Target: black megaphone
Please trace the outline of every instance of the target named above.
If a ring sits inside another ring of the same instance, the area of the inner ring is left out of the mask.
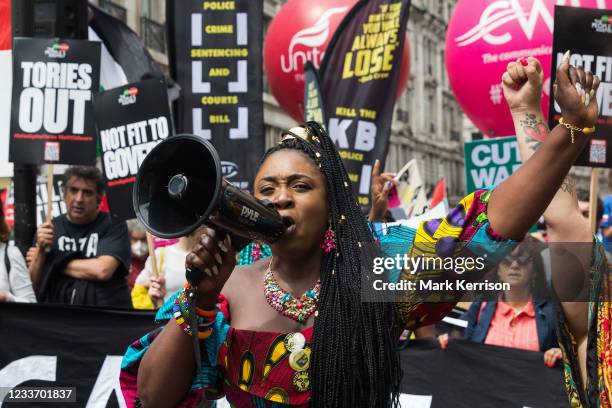
[[[249,241],[254,240],[270,244],[276,242],[285,232],[287,227],[280,215],[269,203],[265,203],[255,198],[247,192],[236,187],[222,177],[219,155],[211,144],[203,138],[193,135],[183,134],[171,137],[161,142],[150,151],[143,161],[139,169],[133,191],[133,204],[137,217],[153,235],[164,238],[175,238],[188,235],[201,225],[205,224]],[[192,284],[197,285],[201,277],[199,271],[188,271],[186,276]],[[239,239],[233,239],[234,246],[240,250]]]

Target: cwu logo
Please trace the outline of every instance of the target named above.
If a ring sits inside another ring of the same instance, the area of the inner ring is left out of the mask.
[[[513,39],[511,34],[507,31],[502,31],[507,25],[518,23],[526,38],[531,41],[540,19],[544,22],[550,33],[553,33],[554,18],[547,5],[545,0],[533,0],[530,10],[524,10],[520,0],[498,0],[488,5],[483,11],[477,24],[466,32],[454,39],[459,47],[463,47],[481,40],[491,45],[501,45],[509,43]],[[561,6],[568,5],[575,7],[582,7],[580,0],[557,0],[556,4]],[[606,32],[608,24],[607,16],[600,21],[596,21],[591,25],[595,29],[600,29]],[[606,6],[599,1],[597,8],[602,9]]]
[[[345,13],[350,6],[343,6],[329,9],[323,13],[313,26],[305,28],[297,32],[291,39],[287,55],[283,54],[280,56],[281,68],[284,73],[297,72],[299,67],[303,66],[306,61],[311,61],[318,70],[320,63],[323,57],[324,53],[320,48],[326,43],[330,34],[330,19],[333,15]],[[309,48],[305,51],[294,49],[299,45]]]
[[[518,22],[527,39],[531,40],[540,17],[544,22],[552,35],[553,29],[553,17],[544,0],[533,0],[531,10],[527,11],[522,8],[520,0],[503,0],[493,2],[485,8],[480,17],[478,24],[460,36],[454,39],[460,48],[482,40],[491,45],[502,45],[512,41],[512,36],[508,31],[502,32],[503,27]],[[565,1],[558,1],[559,5]],[[499,34],[493,34],[494,31]]]
[[[232,162],[226,161],[221,161],[221,172],[223,177],[227,178],[231,178],[237,175],[239,170],[239,166],[236,164]]]

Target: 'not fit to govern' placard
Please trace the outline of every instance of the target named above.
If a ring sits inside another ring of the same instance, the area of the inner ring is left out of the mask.
[[[155,78],[109,90],[96,96],[94,106],[99,132],[103,172],[106,179],[106,190],[110,213],[114,221],[130,219],[135,217],[132,201],[133,186],[139,168],[146,155],[160,142],[173,134],[166,88],[164,83]]]

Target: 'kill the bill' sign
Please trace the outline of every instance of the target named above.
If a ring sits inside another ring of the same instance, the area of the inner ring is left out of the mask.
[[[99,131],[103,173],[106,179],[106,190],[111,217],[116,221],[135,218],[132,202],[133,187],[139,167],[146,156],[157,144],[171,135],[172,131],[166,85],[157,79],[151,79],[115,88],[99,94],[95,98],[95,113]]]
[[[510,176],[522,164],[519,152],[516,137],[506,137],[466,142],[464,146],[467,194],[479,189],[498,185]]]
[[[263,137],[262,62],[263,1],[258,0],[207,1],[191,0],[166,2],[169,26],[170,65],[175,79],[183,90],[176,106],[176,127],[178,133],[192,133],[210,141],[219,152],[223,176],[240,188],[249,189],[265,147],[265,141]]]
[[[95,138],[96,134],[92,103],[92,91],[97,91],[99,87],[100,43],[78,40],[15,38],[13,52],[13,80],[9,156],[9,161],[16,163],[39,164],[47,162],[88,165],[95,163]]]

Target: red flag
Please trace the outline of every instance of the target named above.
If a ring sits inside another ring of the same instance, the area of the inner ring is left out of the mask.
[[[443,175],[435,187],[433,191],[430,206],[430,208],[434,208],[434,207],[445,199],[447,195],[446,192],[446,187],[445,178]]]
[[[0,0],[0,50],[6,50],[11,49],[11,0]]]
[[[104,194],[101,201],[100,206],[100,211],[103,212],[109,213],[109,208],[107,196],[108,195]]]

